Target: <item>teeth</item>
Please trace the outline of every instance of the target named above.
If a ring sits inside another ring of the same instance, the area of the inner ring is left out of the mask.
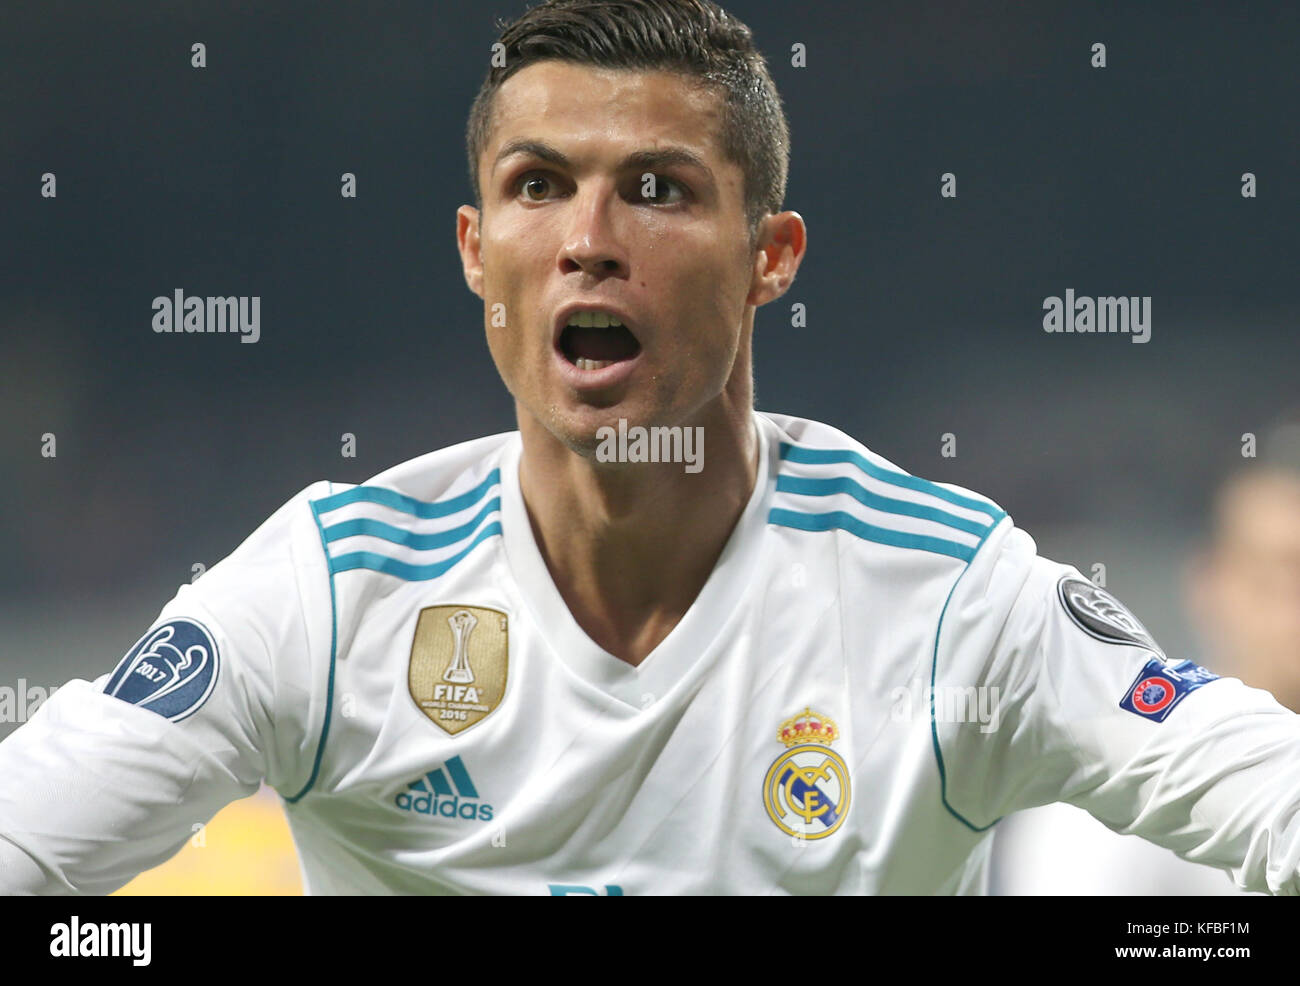
[[[568,321],[567,325],[587,328],[592,327],[618,327],[622,325],[621,321],[614,316],[602,311],[581,311],[573,314]]]
[[[615,361],[609,360],[595,360],[579,357],[574,362],[578,369],[583,370],[599,370],[611,365]]]

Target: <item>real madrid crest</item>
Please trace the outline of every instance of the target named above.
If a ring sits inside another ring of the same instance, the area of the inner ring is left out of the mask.
[[[479,722],[494,710],[504,696],[508,666],[508,623],[506,614],[494,609],[470,606],[442,605],[422,609],[419,614],[411,649],[408,677],[410,693],[418,708],[436,724],[453,735]]]
[[[806,707],[804,712],[783,722],[776,738],[786,746],[786,751],[773,762],[763,781],[763,800],[770,818],[786,834],[802,839],[814,840],[830,836],[840,827],[849,810],[851,793],[849,770],[840,755],[830,748],[839,735],[836,723]]]

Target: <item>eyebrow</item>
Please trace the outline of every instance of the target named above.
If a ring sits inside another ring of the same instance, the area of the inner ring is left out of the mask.
[[[625,157],[619,164],[620,168],[652,169],[673,166],[684,166],[696,168],[704,172],[712,180],[714,176],[712,171],[701,157],[686,148],[670,147],[635,151]],[[493,164],[493,173],[502,160],[514,154],[526,154],[560,167],[569,168],[573,163],[559,150],[542,141],[526,138],[516,138],[507,142],[499,151]]]

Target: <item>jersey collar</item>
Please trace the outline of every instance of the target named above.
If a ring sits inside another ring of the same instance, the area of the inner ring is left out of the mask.
[[[759,567],[758,558],[764,543],[765,518],[779,460],[775,450],[780,438],[775,425],[759,412],[753,412],[759,456],[756,484],[747,504],[702,590],[670,634],[635,668],[598,646],[576,622],[556,587],[537,546],[524,505],[518,475],[523,442],[517,432],[502,452],[501,477],[503,541],[509,569],[551,653],[587,683],[637,710],[647,708],[678,688],[687,686],[727,641],[739,635],[740,604]]]

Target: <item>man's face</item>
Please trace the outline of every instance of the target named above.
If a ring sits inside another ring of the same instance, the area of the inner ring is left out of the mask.
[[[1238,483],[1223,497],[1218,518],[1217,540],[1201,564],[1193,603],[1215,650],[1250,682],[1252,677],[1273,686],[1283,700],[1300,701],[1300,478],[1284,472],[1269,472]]]
[[[522,407],[570,449],[592,450],[596,429],[625,417],[629,424],[678,424],[700,419],[719,398],[734,373],[749,373],[746,305],[768,300],[753,295],[756,254],[749,249],[741,168],[724,157],[718,142],[722,98],[668,72],[613,71],[549,60],[529,66],[506,81],[496,95],[491,139],[479,162],[483,208],[475,237],[473,208],[461,207],[458,233],[468,283],[485,300],[485,325],[490,351],[505,384]],[[571,312],[593,309],[616,317],[623,326],[572,325]]]

